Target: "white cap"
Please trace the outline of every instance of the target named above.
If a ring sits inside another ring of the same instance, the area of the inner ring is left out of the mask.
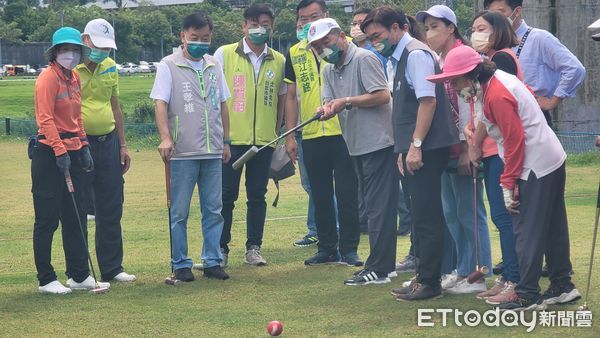
[[[326,36],[333,28],[341,29],[338,23],[334,19],[330,18],[323,18],[325,19],[320,19],[312,23],[310,27],[307,35],[308,45],[315,41],[319,40]]]
[[[107,20],[101,19],[94,19],[89,22],[86,26],[82,35],[89,35],[93,44],[98,48],[108,48],[117,49],[115,42],[115,37],[113,28]]]
[[[424,23],[426,18],[428,15],[439,19],[445,18],[452,23],[457,27],[457,19],[455,13],[448,7],[444,5],[434,5],[426,11],[419,11],[415,17],[418,22]]]

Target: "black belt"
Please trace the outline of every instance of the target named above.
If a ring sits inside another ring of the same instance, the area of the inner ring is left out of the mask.
[[[98,142],[104,142],[110,139],[111,137],[115,132],[115,130],[114,130],[109,133],[105,135],[87,135],[88,140],[92,140]]]
[[[78,137],[78,134],[76,133],[67,132],[65,133],[59,133],[60,140],[61,139],[68,139]],[[46,139],[45,135],[39,135],[37,136],[38,140],[42,140]]]

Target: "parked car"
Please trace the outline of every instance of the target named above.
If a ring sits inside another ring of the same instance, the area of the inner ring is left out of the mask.
[[[138,72],[141,73],[150,73],[152,72],[149,66],[150,65],[142,65],[142,64],[138,66]]]
[[[136,65],[131,63],[127,63],[129,64],[123,66],[123,68],[120,72],[120,74],[127,75],[135,74],[136,73],[140,72],[139,66]]]

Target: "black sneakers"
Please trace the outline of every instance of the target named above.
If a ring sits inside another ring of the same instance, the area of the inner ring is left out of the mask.
[[[344,281],[344,284],[353,286],[375,284],[383,284],[391,282],[390,278],[385,273],[377,272],[366,270],[362,270],[357,274],[353,275],[353,277]]]
[[[341,258],[339,254],[339,253],[334,254],[330,254],[325,252],[317,252],[314,256],[306,260],[305,260],[304,264],[310,266],[314,265],[329,264],[340,264],[341,262]]]
[[[550,284],[549,288],[546,290],[542,296],[543,301],[546,305],[563,304],[571,302],[580,299],[581,295],[575,287],[573,283],[569,282],[562,285],[558,285]]]
[[[442,296],[442,290],[441,285],[433,286],[425,284],[417,283],[415,282],[412,286],[412,291],[405,293],[398,293],[396,296],[396,300],[401,301],[411,301],[424,300],[438,298]],[[401,291],[400,289],[396,291]]]
[[[496,307],[502,311],[506,310],[521,311],[543,311],[547,308],[546,304],[541,296],[533,297],[528,298],[521,295],[515,293],[514,298],[505,303],[501,303]]]
[[[213,267],[208,268],[204,268],[204,277],[212,279],[226,280],[230,278],[228,274],[218,265]]]
[[[308,247],[313,245],[318,244],[318,237],[316,236],[312,236],[307,234],[302,238],[294,242],[293,245],[296,247]]]
[[[408,255],[404,260],[396,264],[396,271],[399,272],[414,272],[415,270],[415,257],[410,255]]]
[[[363,264],[365,263],[361,260],[356,252],[351,252],[346,254],[341,258],[341,262],[346,264],[350,266],[355,266],[357,267],[365,265]]]
[[[175,278],[183,282],[191,282],[195,280],[195,278],[191,270],[191,268],[179,268],[181,269],[177,269],[173,272],[175,273]]]
[[[504,266],[502,259],[500,262],[493,267],[493,274],[496,275],[501,275],[503,272],[503,264]]]

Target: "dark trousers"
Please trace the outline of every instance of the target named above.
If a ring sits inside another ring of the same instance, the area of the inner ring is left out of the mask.
[[[345,142],[341,136],[328,136],[314,139],[303,140],[304,159],[315,204],[315,218],[319,240],[318,247],[319,252],[336,253],[338,249],[338,233],[336,227],[336,219],[333,200],[334,190],[337,201],[339,224],[339,250],[342,255],[351,252],[356,252],[360,239],[357,202],[358,195],[356,175]]]
[[[513,229],[515,236],[515,246],[519,267],[520,280],[515,289],[516,292],[525,297],[538,297],[540,290],[539,283],[542,267],[542,259],[545,252],[549,271],[549,278],[552,284],[561,285],[571,282],[570,272],[572,268],[570,260],[570,249],[567,216],[564,199],[565,177],[565,163],[550,174],[538,179],[532,171],[526,181],[518,180],[520,195],[520,213],[514,217]]]
[[[246,249],[253,245],[261,247],[262,243],[266,213],[266,202],[265,197],[267,190],[271,160],[274,149],[267,147],[250,160],[245,163],[245,180],[247,199],[247,211],[246,220],[247,234]],[[239,195],[239,188],[242,171],[242,169],[236,170],[232,169],[232,164],[240,158],[252,146],[231,146],[231,159],[228,163],[223,165],[222,178],[222,197],[223,205],[221,213],[224,219],[224,227],[221,235],[220,244],[226,253],[230,253],[228,245],[231,240],[231,233],[233,210]]]
[[[368,220],[368,225],[370,249],[370,254],[365,265],[366,269],[386,274],[395,270],[396,246],[397,239],[396,232],[397,207],[399,190],[398,177],[398,171],[396,163],[397,156],[393,154],[393,146],[364,155],[352,157],[357,176],[362,188],[366,213]]]
[[[78,210],[84,228],[85,238],[82,237],[71,196],[66,187],[65,178],[56,165],[56,159],[53,151],[50,146],[38,143],[34,151],[31,165],[32,187],[35,220],[33,234],[33,241],[34,257],[39,285],[42,286],[58,279],[51,263],[51,253],[53,236],[58,227],[59,219],[62,225],[61,229],[66,265],[67,276],[78,282],[85,280],[89,275],[87,256],[84,242],[87,238],[87,229],[85,225],[85,185],[84,174],[79,165],[77,152],[69,152],[72,163],[70,172],[74,187]]]
[[[91,154],[94,161],[94,171],[88,174],[90,190],[92,194],[90,204],[94,205],[96,230],[95,235],[96,253],[102,280],[110,280],[123,271],[122,263],[123,259],[123,246],[121,220],[123,211],[124,193],[123,194],[124,184],[120,159],[120,143],[116,131],[104,136],[88,136]]]
[[[443,235],[446,225],[442,207],[441,194],[441,176],[447,165],[448,159],[449,147],[422,151],[423,167],[412,175],[406,170],[406,154],[403,155],[404,173],[411,197],[411,209],[413,220],[413,240],[416,262],[417,282],[429,285],[436,286],[440,283],[444,240]]]

